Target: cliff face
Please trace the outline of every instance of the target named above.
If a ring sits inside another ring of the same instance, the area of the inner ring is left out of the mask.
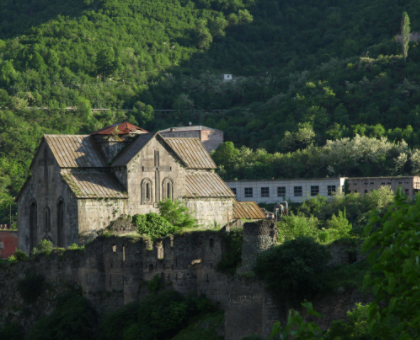
[[[220,232],[206,231],[197,231],[168,237],[153,243],[142,239],[137,240],[127,237],[98,238],[82,250],[68,250],[63,253],[54,252],[49,255],[42,255],[35,259],[7,265],[0,269],[0,281],[2,285],[0,292],[0,326],[6,322],[18,321],[27,331],[38,318],[51,312],[54,299],[60,293],[79,287],[100,314],[115,310],[130,302],[143,298],[148,294],[144,283],[157,275],[170,287],[184,294],[204,294],[209,298],[219,302],[221,308],[225,309],[225,336],[227,340],[238,340],[245,336],[253,334],[268,335],[275,320],[285,320],[287,313],[287,306],[275,306],[272,299],[266,292],[261,282],[238,274],[234,278],[215,271],[217,263],[221,260],[224,249]],[[276,243],[271,224],[258,225],[250,223],[244,226],[243,268],[250,268],[258,252],[267,250]],[[353,293],[335,293],[314,302],[314,306],[325,316],[325,328],[333,320],[344,318],[346,311],[352,308],[355,302],[361,301],[357,294]],[[41,274],[46,279],[45,291],[33,304],[27,305],[16,289],[19,281],[33,273]],[[347,260],[342,254],[347,250],[334,248],[332,253],[336,260],[335,265]],[[262,241],[262,245],[250,246],[251,237],[254,244]]]

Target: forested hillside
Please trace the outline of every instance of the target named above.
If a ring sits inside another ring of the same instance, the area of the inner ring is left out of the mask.
[[[420,53],[417,44],[411,43],[406,64],[401,55],[401,47],[393,37],[400,32],[401,12],[407,11],[412,20],[412,31],[420,31],[420,4],[413,0],[338,0],[297,1],[287,0],[60,0],[2,0],[0,4],[0,156],[0,212],[7,207],[27,176],[30,160],[43,133],[85,133],[117,121],[128,120],[152,131],[191,122],[225,130],[226,140],[233,141],[237,147],[264,148],[270,153],[283,152],[282,157],[298,157],[296,150],[313,146],[323,148],[328,138],[333,140],[360,135],[374,138],[385,137],[392,143],[405,140],[410,148],[419,145],[419,111],[420,101],[418,68]],[[389,165],[386,169],[377,164],[367,172],[361,169],[362,174],[371,173],[375,167],[387,172],[394,168],[393,158],[407,153],[406,166],[400,167],[396,174],[415,171],[410,150],[400,149],[395,153],[390,148],[380,159]],[[322,175],[340,173],[340,168],[329,169],[321,164],[322,170],[312,172]],[[237,81],[223,83],[219,77],[224,73],[232,73]],[[273,169],[267,175],[284,176],[272,161],[267,161]],[[91,112],[91,107],[112,109],[100,114]],[[155,109],[175,109],[172,114],[163,114]],[[219,114],[195,110],[225,109]],[[48,107],[50,110],[27,110],[26,107]],[[309,174],[302,167],[295,171],[300,176]],[[63,110],[68,106],[76,107],[75,111]]]

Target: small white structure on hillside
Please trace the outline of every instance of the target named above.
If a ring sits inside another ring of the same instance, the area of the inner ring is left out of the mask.
[[[232,74],[224,74],[223,73],[222,78],[224,82],[228,81],[232,81],[233,79],[233,78]]]

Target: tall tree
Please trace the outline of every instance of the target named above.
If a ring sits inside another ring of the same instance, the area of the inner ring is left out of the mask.
[[[410,20],[408,15],[407,12],[403,12],[402,16],[401,27],[401,41],[403,52],[404,61],[406,62],[406,57],[407,59],[409,45],[410,37]]]

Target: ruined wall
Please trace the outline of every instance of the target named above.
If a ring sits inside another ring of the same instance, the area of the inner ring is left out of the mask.
[[[192,293],[196,295],[204,294],[220,304],[225,311],[225,340],[239,340],[246,336],[253,334],[268,335],[274,322],[278,320],[285,321],[288,309],[284,306],[277,307],[260,281],[238,274],[233,277],[229,277],[220,273],[215,270],[217,263],[221,260],[224,250],[220,232],[207,230],[174,235],[152,242],[146,239],[135,239],[128,237],[98,238],[86,246],[84,251],[76,250],[67,250],[64,254],[56,253],[36,259],[7,265],[0,269],[0,325],[6,322],[15,321],[20,322],[26,330],[31,327],[36,318],[51,312],[53,305],[46,297],[58,294],[60,289],[68,285],[80,285],[84,294],[92,303],[99,313],[105,313],[142,298],[148,294],[145,283],[157,275],[171,288],[175,289],[185,295]],[[260,224],[250,223],[245,224],[244,231],[243,259],[245,268],[251,268],[251,263],[255,263],[255,255],[248,256],[248,252],[255,254],[259,251],[264,251],[272,246],[274,237],[272,225],[265,223]],[[313,302],[316,309],[325,315],[324,324],[325,328],[333,320],[345,317],[345,313],[362,299],[356,292],[332,292],[332,293]],[[18,280],[31,273],[42,273],[54,289],[44,296],[31,308],[37,315],[28,314],[25,305],[16,289]],[[336,264],[346,262],[349,257],[340,256]],[[332,254],[342,253],[336,248]]]
[[[45,140],[33,162],[32,175],[25,187],[18,201],[18,248],[26,252],[28,252],[43,239],[50,239],[56,247],[59,244],[58,239],[58,205],[60,201],[64,204],[63,243],[61,246],[67,246],[78,242],[77,209],[76,199],[73,193],[69,190],[68,186],[63,180],[61,174],[61,170]],[[30,208],[33,203],[36,207],[36,218],[31,222],[31,218]],[[47,208],[49,211],[49,224],[47,221],[45,212]],[[31,223],[35,225],[32,233],[30,229]]]

